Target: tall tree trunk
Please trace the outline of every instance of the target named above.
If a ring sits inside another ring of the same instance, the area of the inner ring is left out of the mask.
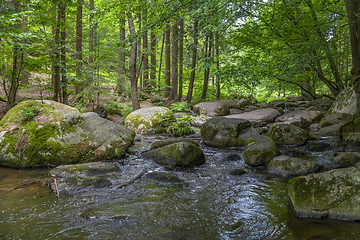
[[[61,57],[61,66],[60,64],[61,70],[60,69],[61,75],[62,95],[62,97],[63,101],[61,101],[65,104],[68,104],[67,84],[68,80],[67,80],[66,59],[66,45],[65,47],[66,41],[66,22],[65,24],[66,18],[66,2],[64,1],[60,1],[59,6],[59,7],[61,14],[61,28],[60,32],[61,38],[60,37]]]
[[[197,52],[198,38],[197,33],[198,35],[198,20],[195,20],[194,23],[194,31],[193,33],[194,43],[192,47],[193,48],[192,57],[191,73],[189,81],[189,85],[188,92],[187,96],[186,101],[190,103],[191,102],[194,84],[195,76],[195,71],[197,56]]]
[[[350,40],[352,56],[352,67],[351,72],[353,79],[353,83],[354,89],[356,93],[357,99],[357,112],[360,113],[360,38],[359,40],[360,32],[360,16],[359,18],[360,10],[360,1],[356,0],[345,0],[347,14],[349,25]]]
[[[179,50],[179,101],[181,101],[183,93],[183,64],[184,56],[183,58],[184,48],[184,20],[182,17],[179,23],[180,27],[180,33]]]
[[[116,88],[116,92],[119,94],[123,93],[125,90],[125,86],[124,88],[125,82],[125,52],[124,43],[126,35],[125,34],[125,12],[124,12],[120,14],[120,36],[119,40],[120,44],[119,57],[119,61],[118,78]]]
[[[90,0],[89,5],[90,15],[89,22],[90,26],[89,33],[89,62],[88,60],[89,66],[89,78],[88,83],[91,83],[93,80],[94,70],[93,72],[94,54],[94,33],[95,25],[93,21],[94,15],[93,10],[94,12],[94,0]]]
[[[137,44],[135,39],[134,39],[131,46],[131,50],[129,66],[129,70],[131,87],[131,98],[133,109],[134,111],[140,108],[140,105],[138,100],[137,85],[136,70],[137,48]],[[135,32],[135,28],[133,19],[129,17],[128,19],[129,29],[131,36],[134,36]]]
[[[162,42],[162,46],[160,56],[160,61],[158,75],[158,89],[160,92],[161,82],[161,75],[162,65],[162,61],[164,49],[165,39],[165,35],[163,35]]]
[[[53,61],[54,69],[54,93],[53,100],[55,101],[59,101],[60,93],[60,61],[60,35],[61,21],[61,17],[59,13],[59,9],[57,9],[57,18],[55,17],[57,19],[56,23],[55,34],[54,38],[55,42],[54,63]],[[54,5],[56,2],[58,1],[54,1]]]
[[[170,21],[168,20],[166,24],[165,35],[165,86],[165,94],[168,98],[169,97],[171,92],[170,87]]]
[[[150,76],[151,83],[150,83],[152,88],[155,89],[156,87],[156,44],[157,46],[156,36],[154,32],[155,31],[151,31],[150,37],[151,45],[151,55]]]
[[[75,89],[75,94],[79,94],[81,90],[82,80],[82,33],[83,35],[82,26],[82,14],[83,4],[83,0],[77,0],[78,5],[77,9],[76,24],[76,73],[77,83]]]
[[[138,45],[138,52],[139,64],[142,64],[143,60],[142,62],[142,50],[141,48],[142,44],[141,44],[142,42],[140,38]],[[142,68],[140,65],[139,69],[140,73],[139,71],[139,87],[141,91],[143,87],[143,81]],[[139,18],[139,32],[141,32],[142,26],[142,17],[140,13]]]
[[[215,48],[214,59],[217,59],[215,64],[217,72],[216,77],[215,86],[216,84],[216,91],[215,96],[216,94],[216,99],[219,100],[220,98],[220,80],[219,76],[218,71],[220,67],[220,63],[218,57],[220,53],[219,44],[219,37],[217,33],[215,33],[215,44],[214,42]]]
[[[143,87],[146,92],[148,92],[150,87],[148,82],[149,80],[149,67],[148,48],[148,35],[147,31],[144,31],[143,38]],[[143,14],[143,20],[145,24],[147,21],[147,7],[145,7]]]
[[[206,98],[209,81],[210,70],[210,66],[211,60],[210,61],[211,56],[212,42],[212,33],[211,31],[208,37],[207,35],[206,46],[205,54],[206,58],[206,64],[207,66],[204,73],[204,82],[203,87],[202,94],[201,98],[205,100]]]
[[[177,93],[178,87],[178,42],[177,38],[178,36],[178,25],[176,21],[175,22],[172,27],[172,81],[171,98],[174,100],[178,100],[178,91]]]

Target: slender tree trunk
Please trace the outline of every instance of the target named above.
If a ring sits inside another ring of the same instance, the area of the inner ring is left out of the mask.
[[[211,31],[208,37],[207,35],[205,49],[206,62],[207,66],[204,73],[204,81],[202,94],[201,98],[205,100],[206,98],[209,81],[210,69],[210,63],[212,44],[212,33]]]
[[[142,43],[141,39],[139,40],[138,49],[138,53],[139,63],[142,64],[142,51],[141,46],[142,46],[141,42]],[[141,91],[143,87],[143,82],[142,67],[140,67],[139,70],[140,70],[139,75],[140,79],[139,80],[139,87]],[[142,26],[142,17],[140,13],[139,18],[139,32],[141,32]]]
[[[170,25],[170,21],[167,21],[166,25],[165,34],[165,86],[165,94],[168,98],[170,95],[170,91],[171,93],[170,86]]]
[[[193,32],[194,43],[192,47],[193,48],[192,55],[191,76],[190,74],[188,93],[187,96],[186,101],[190,103],[191,102],[194,84],[195,76],[195,71],[197,56],[197,52],[198,38],[197,33],[198,35],[198,20],[195,20],[194,23],[194,34]]]
[[[136,68],[136,63],[137,55],[136,57],[137,51],[137,44],[135,39],[134,39],[131,46],[131,52],[129,66],[129,70],[131,86],[131,98],[133,109],[134,111],[140,108],[140,105],[138,99],[137,87]],[[128,19],[129,29],[131,36],[134,36],[135,32],[135,28],[133,19],[129,17]]]
[[[148,82],[149,80],[149,67],[148,48],[148,34],[146,30],[143,35],[143,66],[143,87],[146,92],[149,92],[149,87],[150,87]],[[143,20],[145,24],[147,21],[147,7],[145,7],[143,14]]]
[[[120,14],[120,25],[121,23],[120,32],[120,36],[119,40],[120,44],[119,57],[119,61],[118,78],[116,87],[116,91],[119,95],[120,94],[125,91],[125,86],[124,88],[125,80],[125,52],[124,43],[126,35],[125,34],[125,12],[124,12]]]
[[[175,20],[175,22],[172,27],[172,81],[171,98],[174,100],[178,100],[178,92],[177,94],[178,86],[178,41],[177,39],[178,35],[178,25]]]
[[[82,31],[82,14],[83,4],[83,0],[77,0],[78,5],[77,9],[76,24],[76,74],[77,82],[75,90],[75,94],[79,94],[81,90],[82,80]]]
[[[160,92],[161,82],[161,75],[162,65],[162,61],[164,49],[165,39],[165,35],[163,35],[162,41],[162,45],[160,57],[160,62],[158,74],[158,89]]]
[[[61,9],[61,28],[60,32],[61,38],[60,37],[61,55],[61,76],[62,94],[63,104],[68,104],[67,84],[68,80],[67,79],[66,58],[66,45],[65,47],[66,41],[66,22],[65,24],[66,18],[66,2],[62,0],[59,4],[59,8]]]
[[[180,33],[179,50],[179,101],[181,101],[183,93],[183,63],[184,43],[184,20],[182,17],[179,23],[180,25]]]
[[[156,36],[154,32],[155,31],[151,31],[150,37],[151,43],[151,57],[150,74],[150,78],[151,82],[150,83],[152,88],[155,89],[156,87],[156,44],[157,46]]]
[[[93,10],[94,12],[94,0],[90,0],[89,4],[90,16],[89,22],[90,26],[89,33],[89,59],[88,64],[89,62],[89,78],[88,83],[94,82],[93,81],[93,77],[94,73],[93,69],[94,57],[94,31],[95,25],[93,21],[94,15]]]
[[[219,44],[219,37],[217,33],[215,33],[215,51],[214,55],[215,59],[217,59],[215,64],[217,73],[220,67],[220,63],[218,57],[220,53]],[[219,100],[220,98],[220,80],[218,72],[216,75],[216,79],[215,83],[216,87],[216,91],[215,96],[216,94],[216,99]]]
[[[59,13],[59,8],[57,11],[57,18],[55,32],[55,44],[54,63],[54,93],[53,100],[55,101],[59,101],[60,93],[60,48],[60,35],[61,21],[61,17]],[[56,3],[56,1],[53,2]]]

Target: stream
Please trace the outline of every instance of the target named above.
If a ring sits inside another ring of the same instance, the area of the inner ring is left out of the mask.
[[[132,164],[145,166],[148,171],[165,171],[181,179],[179,183],[158,183],[151,180],[139,179],[129,186],[118,189],[114,187],[68,194],[60,194],[60,198],[55,197],[51,189],[38,180],[49,178],[49,169],[13,169],[0,167],[0,239],[148,239],[180,239],[289,239],[299,240],[344,239],[348,240],[360,238],[360,223],[356,222],[327,219],[300,218],[295,216],[288,202],[287,189],[288,178],[269,173],[265,169],[249,167],[243,161],[243,148],[234,148],[222,149],[209,147],[200,143],[206,157],[206,163],[199,167],[170,170],[135,155],[128,155],[120,164]],[[280,147],[281,152],[317,162],[326,167],[330,167],[334,152],[339,140],[335,138],[322,138],[295,149]],[[231,161],[222,160],[225,156],[235,153],[241,155],[241,160]],[[236,175],[229,174],[234,169],[246,170],[246,174]],[[139,144],[153,141],[153,137],[147,135]],[[312,147],[320,144],[321,149]]]

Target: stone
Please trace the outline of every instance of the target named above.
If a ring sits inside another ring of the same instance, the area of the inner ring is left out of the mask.
[[[251,122],[252,123],[254,127],[260,127],[264,126],[269,123],[274,122],[276,118],[280,115],[279,111],[271,108],[267,108],[263,109],[259,109],[254,111],[238,114],[226,116],[228,118],[232,118],[245,119]]]
[[[251,127],[251,123],[244,119],[235,119],[223,117],[213,117],[204,123],[201,127],[201,136],[204,143],[211,146],[220,147],[230,147],[243,146],[246,140],[252,136],[258,135],[257,131]]]
[[[338,167],[351,167],[360,162],[360,153],[358,152],[338,152],[334,158],[333,161]]]
[[[325,127],[322,128],[318,130],[318,133],[324,136],[340,136],[341,134],[341,130],[344,124],[345,123],[339,123],[341,124],[336,124]]]
[[[321,152],[326,151],[331,149],[332,147],[329,143],[321,141],[315,140],[317,141],[309,140],[305,146],[308,151],[315,152]]]
[[[246,170],[238,168],[230,171],[229,170],[229,175],[235,176],[239,176],[243,175],[247,173]]]
[[[206,121],[212,118],[212,117],[204,115],[199,115],[201,116],[191,117],[191,121],[190,124],[191,126],[200,128]]]
[[[76,109],[60,103],[48,100],[31,100],[22,102],[10,110],[3,118],[0,122],[0,165],[12,167],[40,167],[49,166],[51,167],[60,165],[110,159],[123,157],[127,149],[132,143],[134,139],[135,132],[108,120],[100,117],[95,112],[90,112],[82,114]],[[31,113],[32,118],[24,118],[30,114]]]
[[[161,165],[172,167],[186,167],[197,166],[201,165],[205,163],[205,156],[203,152],[200,148],[193,144],[188,142],[178,142],[148,151],[143,154],[143,157],[147,159],[151,159],[157,163]]]
[[[317,217],[315,218],[326,217],[344,220],[360,220],[360,173],[358,169],[354,167],[350,167],[348,168],[336,169],[320,173],[311,174],[306,176],[301,176],[291,179],[288,183],[288,195],[296,215],[304,217]]]
[[[343,123],[344,124],[351,122],[353,116],[351,114],[345,113],[335,113],[337,114],[332,114],[324,117],[319,123],[319,128],[322,128],[337,124]]]
[[[147,108],[144,108],[134,111],[128,115],[125,119],[125,126],[130,129],[134,130],[137,133],[145,133],[149,132],[156,133],[165,132],[167,127],[175,120],[175,116],[170,109],[163,107],[151,107]]]
[[[318,122],[324,117],[322,113],[319,111],[298,110],[295,110],[291,112],[283,115],[275,119],[276,124],[277,123],[284,123],[294,125],[303,128],[309,127],[312,124]]]
[[[327,97],[322,97],[322,98],[310,101],[307,105],[307,107],[309,107],[313,106],[318,110],[324,114],[326,114],[334,102],[335,101]]]
[[[269,172],[275,173],[286,177],[290,177],[303,175],[307,175],[313,173],[315,173],[319,171],[321,167],[317,164],[316,163],[304,160],[298,158],[282,155],[274,158],[270,161],[266,168]]]
[[[310,137],[310,136],[307,130],[302,129],[296,126],[288,124],[279,124],[271,127],[269,131],[266,133],[266,137],[267,136],[273,140],[276,144],[287,145],[303,145]]]
[[[252,137],[247,140],[245,144],[244,155],[245,163],[252,166],[266,166],[270,161],[272,159],[276,156],[280,154],[275,143],[269,138],[265,136],[261,135],[257,135]]]
[[[171,185],[176,184],[184,182],[176,176],[173,175],[168,173],[164,172],[153,171],[146,174],[142,177],[142,179],[149,180],[151,180],[161,185]]]
[[[238,109],[230,109],[230,115],[239,114],[243,113],[245,111]]]
[[[335,100],[328,111],[329,114],[341,113],[345,113],[353,115],[356,113],[356,100],[357,102],[356,94],[353,88],[354,87],[350,87],[345,89],[337,95],[336,99]]]
[[[113,172],[115,171],[119,171],[119,168],[116,163],[110,162],[94,162],[90,163],[79,164],[67,165],[61,165],[50,170],[50,175],[54,177],[60,177],[62,178],[74,176],[83,177],[95,176]]]
[[[151,150],[175,143],[180,142],[188,142],[193,144],[197,146],[198,147],[200,147],[198,142],[192,139],[186,138],[176,138],[172,139],[160,140],[153,143],[152,144],[150,148],[150,150]]]
[[[215,101],[217,102],[202,102],[197,104],[193,107],[193,111],[197,114],[212,116],[222,116],[229,115],[230,113],[230,109],[227,103],[219,101]]]

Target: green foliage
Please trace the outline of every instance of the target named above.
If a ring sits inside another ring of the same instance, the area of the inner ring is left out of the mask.
[[[117,114],[122,116],[126,118],[132,111],[132,105],[130,104],[126,104],[120,103],[117,101],[106,101],[107,104],[105,108],[109,114]]]
[[[38,106],[32,105],[32,106],[24,108],[20,111],[21,115],[21,123],[25,124],[27,122],[31,121],[36,116],[40,113],[40,107]]]
[[[188,102],[176,102],[178,103],[173,103],[171,106],[171,110],[174,112],[189,112],[191,110],[190,105]]]
[[[181,137],[186,135],[195,133],[194,129],[190,126],[191,118],[190,116],[183,115],[183,117],[174,122],[167,128],[167,132],[172,136],[177,137]]]
[[[166,100],[168,100],[164,97],[160,96],[156,96],[152,98],[151,101],[154,104],[158,106],[166,107],[167,105]]]

